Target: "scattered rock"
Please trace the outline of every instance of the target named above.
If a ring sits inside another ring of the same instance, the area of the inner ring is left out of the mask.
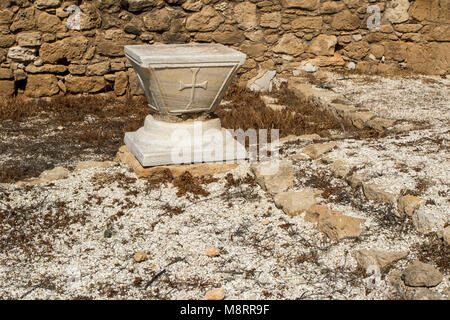
[[[257,76],[252,79],[248,81],[247,86],[251,91],[260,92],[265,92],[269,91],[269,93],[272,89],[272,85],[271,80],[275,77],[276,73],[276,71],[275,70],[269,71],[262,70]]]
[[[424,201],[418,197],[411,195],[400,196],[397,203],[398,207],[397,214],[398,216],[402,216],[406,215],[411,217],[415,211],[416,210],[424,203]]]
[[[336,147],[338,143],[334,142],[328,142],[330,143],[316,144],[311,144],[303,148],[301,151],[302,152],[308,155],[311,159],[316,159],[320,157],[324,154],[330,151]]]
[[[215,257],[219,255],[220,254],[218,249],[214,247],[208,247],[207,249],[206,247],[205,254],[209,257]]]
[[[213,163],[203,163],[183,165],[174,165],[150,167],[143,167],[129,150],[126,145],[120,147],[114,161],[123,163],[129,166],[139,178],[149,177],[153,175],[158,174],[165,170],[169,169],[174,177],[178,177],[187,171],[194,177],[206,175],[212,175],[227,172],[237,167],[240,164],[234,163],[227,163],[223,162]]]
[[[325,205],[316,204],[311,207],[307,210],[305,215],[304,218],[305,221],[313,223],[317,223],[320,219],[320,216],[329,215],[340,215],[343,213],[336,211],[334,211],[330,209]]]
[[[414,288],[416,289],[408,290],[407,295],[407,299],[412,300],[442,300],[443,296],[439,293],[432,290],[428,288]]]
[[[443,235],[444,243],[448,246],[450,246],[450,226],[448,226],[444,228]]]
[[[331,239],[337,241],[346,238],[358,237],[364,230],[361,226],[361,223],[365,222],[365,219],[357,218],[340,214],[339,215],[327,213],[320,215],[319,220],[317,227],[319,231],[323,232],[325,234]]]
[[[331,167],[331,171],[334,176],[340,178],[345,178],[351,172],[351,168],[343,161],[341,160],[337,160],[339,161],[334,162],[332,166]]]
[[[284,213],[290,216],[295,216],[307,210],[317,203],[315,197],[320,194],[320,191],[310,188],[306,188],[300,191],[284,192],[276,194],[274,198],[275,203],[277,207],[282,209]]]
[[[79,162],[74,171],[84,170],[94,168],[106,168],[111,166],[115,163],[111,161],[97,161],[87,160],[89,161],[85,161]]]
[[[223,300],[225,296],[225,290],[222,288],[217,288],[219,289],[214,289],[210,291],[208,291],[205,295],[205,299],[208,300]]]
[[[368,200],[372,200],[377,202],[395,204],[396,200],[395,196],[389,192],[383,191],[381,186],[374,184],[362,183],[363,187],[363,191],[365,196]]]
[[[441,217],[436,214],[432,209],[426,206],[421,206],[416,210],[415,210],[412,216],[412,221],[416,229],[420,232],[426,234],[430,233],[430,232],[438,230],[443,227],[444,223]]]
[[[404,282],[407,286],[416,287],[433,287],[438,285],[443,279],[443,275],[433,266],[429,264],[423,263],[417,260],[416,260],[406,268],[403,273],[402,276]]]
[[[387,267],[391,265],[397,261],[407,257],[408,252],[394,252],[378,250],[366,250],[358,250],[354,252],[354,256],[360,266],[365,269],[371,265],[376,265],[382,269]]]
[[[259,163],[252,164],[252,170],[256,177],[256,181],[262,188],[268,192],[273,195],[285,191],[294,184],[294,170],[292,165],[290,161],[282,160],[283,161],[277,160],[275,161]]]
[[[142,251],[139,251],[135,253],[133,257],[134,261],[140,263],[138,262],[142,262],[146,260],[147,260],[147,255],[146,253]]]
[[[54,169],[45,171],[41,173],[39,177],[41,180],[46,182],[58,180],[67,178],[70,172],[70,171],[65,168],[61,167],[55,167]]]
[[[365,179],[361,174],[354,172],[348,180],[348,182],[353,189],[356,189],[360,187],[363,183]]]

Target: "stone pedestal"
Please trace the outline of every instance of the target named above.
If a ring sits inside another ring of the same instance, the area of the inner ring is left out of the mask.
[[[165,115],[170,117],[191,114],[212,113],[218,106],[225,92],[237,70],[245,61],[247,55],[219,44],[181,44],[179,45],[134,45],[125,47],[125,52],[135,71],[140,84],[144,91],[150,107],[158,114]],[[247,155],[244,146],[238,143],[229,132],[221,128],[219,119],[199,121],[190,121],[172,122],[157,120],[150,115],[146,118],[144,127],[135,132],[125,134],[125,143],[143,166],[153,166],[169,164],[194,163],[245,159]]]
[[[172,123],[164,121],[155,120],[151,115],[146,117],[145,126],[134,132],[129,132],[125,134],[125,143],[133,154],[144,167],[168,164],[179,164],[224,161],[228,161],[241,159],[245,159],[247,155],[245,148],[233,138],[232,134],[220,126],[220,119],[216,119],[201,121],[188,121]]]

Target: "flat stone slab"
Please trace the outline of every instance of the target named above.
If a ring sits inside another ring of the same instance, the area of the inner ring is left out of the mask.
[[[115,161],[123,163],[130,166],[139,178],[143,178],[151,176],[167,169],[171,171],[172,175],[175,177],[179,176],[186,171],[190,172],[192,176],[214,175],[227,172],[237,167],[239,163],[214,162],[210,163],[202,163],[182,165],[169,165],[150,167],[143,167],[131,152],[128,147],[125,145],[120,147],[115,159]]]

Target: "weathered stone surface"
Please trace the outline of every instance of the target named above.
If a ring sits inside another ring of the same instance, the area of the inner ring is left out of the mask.
[[[420,232],[426,234],[430,233],[430,232],[438,230],[444,226],[444,222],[440,216],[439,216],[432,210],[428,207],[423,205],[416,209],[412,215],[412,221],[416,229]]]
[[[87,76],[99,76],[107,74],[110,70],[110,62],[108,61],[102,61],[104,62],[100,62],[90,65],[87,66],[86,73]]]
[[[372,200],[377,202],[394,204],[396,200],[395,196],[392,194],[383,190],[381,186],[375,184],[363,183],[363,191],[365,196],[368,200]]]
[[[113,161],[95,161],[90,160],[86,161],[83,161],[78,163],[78,164],[74,170],[75,171],[85,170],[93,168],[105,168],[110,167],[115,164],[114,163]]]
[[[222,288],[218,288],[220,289],[214,289],[210,291],[208,291],[205,295],[205,299],[208,300],[223,300],[225,296],[225,290]]]
[[[312,11],[318,9],[320,5],[320,0],[281,0],[282,6],[285,8],[296,8],[308,10]]]
[[[258,72],[258,74],[247,82],[247,88],[251,90],[251,91],[260,92],[265,92],[269,91],[269,93],[272,89],[272,81],[276,75],[276,71],[274,70],[267,70],[263,69]]]
[[[450,226],[448,226],[444,228],[443,233],[443,237],[444,243],[448,246],[450,246]]]
[[[339,161],[334,162],[330,169],[331,169],[331,171],[334,176],[342,179],[347,177],[351,171],[351,167],[345,162],[341,160],[337,160]]]
[[[11,79],[13,78],[13,74],[10,68],[0,68],[0,80],[6,80]]]
[[[312,29],[320,29],[322,26],[323,22],[323,18],[319,16],[317,17],[312,17],[302,16],[295,19],[291,22],[291,25],[293,29],[303,29],[307,28]]]
[[[245,53],[250,57],[258,57],[263,56],[264,52],[268,50],[267,46],[261,43],[245,43],[241,45],[240,50]]]
[[[214,247],[208,247],[207,249],[206,247],[205,254],[209,257],[215,257],[219,255],[220,253],[218,249]]]
[[[43,13],[40,13],[37,19],[37,26],[39,30],[39,31],[53,33],[61,32],[65,32],[66,31],[66,27],[64,23],[55,15],[52,15],[45,12],[41,12]]]
[[[310,188],[306,188],[300,191],[282,192],[275,195],[274,200],[277,207],[282,209],[284,213],[290,216],[295,216],[307,210],[317,203],[315,197],[317,195],[318,191]]]
[[[395,27],[395,31],[401,32],[404,33],[418,32],[423,27],[422,24],[416,24],[410,23],[412,24],[396,24]]]
[[[365,125],[376,130],[380,132],[382,132],[393,126],[395,122],[395,120],[388,119],[377,117],[375,117],[365,122]]]
[[[55,167],[54,169],[45,171],[40,174],[39,178],[43,181],[48,182],[67,178],[70,172],[66,169],[62,167]]]
[[[15,42],[15,36],[13,35],[1,35],[0,38],[0,47],[4,48],[8,48],[12,46]]]
[[[340,12],[343,9],[344,5],[345,4],[333,1],[329,1],[322,3],[320,10],[321,13],[325,13],[327,14]]]
[[[39,9],[55,8],[59,6],[61,2],[61,0],[37,0],[35,3],[36,7]]]
[[[123,71],[124,72],[117,72],[115,75],[114,87],[114,91],[117,96],[120,96],[126,93],[128,82],[128,73]]]
[[[302,149],[301,152],[307,154],[310,158],[315,159],[319,158],[319,157],[335,148],[338,144],[335,142],[328,142],[330,143],[316,144],[310,144]]]
[[[256,28],[258,24],[257,17],[256,9],[256,5],[250,2],[246,1],[235,5],[234,10],[234,17],[237,22],[239,27],[245,30],[250,30]]]
[[[170,25],[172,17],[170,12],[165,8],[159,10],[147,13],[143,16],[143,21],[145,26],[148,31],[165,31],[170,29]]]
[[[284,53],[292,55],[297,56],[304,52],[306,47],[306,45],[302,40],[298,38],[293,34],[286,34],[281,37],[281,38],[278,43],[273,49],[274,52],[279,53]]]
[[[101,91],[105,88],[106,84],[105,80],[102,76],[86,77],[80,77],[69,75],[65,77],[65,84],[67,88],[68,92],[75,93],[93,93]]]
[[[142,251],[137,251],[139,252],[136,252],[133,256],[134,261],[139,263],[144,261],[147,260],[147,255],[146,253]]]
[[[429,264],[423,263],[417,260],[416,260],[405,269],[402,276],[405,284],[412,287],[433,287],[438,285],[443,279],[443,275],[433,266]]]
[[[407,67],[416,72],[428,74],[447,74],[450,70],[450,43],[446,42],[438,43],[418,44],[414,43],[407,47],[406,58]]]
[[[409,0],[393,0],[387,4],[387,7],[385,13],[385,18],[392,23],[401,23],[407,21],[409,18],[408,10],[410,5]]]
[[[40,46],[41,44],[41,33],[39,32],[25,32],[17,35],[17,40],[16,40],[19,46],[24,47],[33,47]]]
[[[8,52],[8,57],[13,60],[15,61],[22,62],[26,62],[36,60],[35,49],[28,48],[22,47],[11,47]]]
[[[260,22],[261,27],[274,28],[278,28],[281,24],[281,13],[279,12],[273,12],[269,13],[265,13],[261,15]]]
[[[58,80],[55,75],[47,74],[29,75],[27,79],[27,83],[25,93],[27,96],[36,98],[41,97],[47,97],[55,95],[59,92],[59,88],[57,84]]]
[[[83,36],[74,36],[52,43],[45,43],[41,46],[40,50],[39,55],[44,62],[52,63],[56,63],[61,60],[65,60],[69,61],[76,60],[81,60],[88,47],[89,42],[87,38]]]
[[[444,1],[417,0],[412,2],[410,10],[411,17],[417,20],[438,23],[447,23],[450,15],[450,9],[448,6],[448,2]]]
[[[411,217],[415,211],[416,210],[424,203],[424,201],[418,197],[411,195],[406,195],[398,198],[398,216],[402,216],[406,215]]]
[[[191,11],[196,12],[201,10],[203,6],[203,4],[201,0],[187,0],[182,4],[182,8],[188,11]]]
[[[13,32],[23,31],[28,30],[32,30],[35,26],[35,11],[34,7],[30,7],[28,8],[20,9],[14,18],[13,22],[10,27],[10,30]]]
[[[313,223],[317,223],[319,220],[321,215],[340,215],[343,213],[336,211],[334,211],[330,209],[325,205],[315,204],[306,210],[306,212],[304,218],[305,221]]]
[[[205,6],[201,11],[193,14],[187,18],[186,25],[186,29],[190,31],[203,31],[201,32],[213,31],[222,23],[224,22],[224,18],[215,11],[213,7],[209,6]]]
[[[416,289],[408,290],[406,298],[409,300],[444,300],[443,296],[439,293],[432,290],[428,288],[414,288]]]
[[[7,98],[12,97],[15,91],[15,86],[14,81],[2,80],[0,80],[0,98]]]
[[[338,13],[334,16],[331,24],[332,28],[339,30],[345,30],[350,31],[359,28],[361,22],[358,16],[352,13],[348,10],[345,10],[339,13]]]
[[[14,16],[14,12],[9,9],[0,9],[0,24],[8,24],[12,22]]]
[[[397,252],[378,250],[367,250],[361,249],[363,250],[358,250],[354,252],[354,256],[360,266],[365,269],[372,265],[376,265],[381,269],[385,268],[402,259],[407,257],[408,252]]]
[[[310,52],[316,55],[323,56],[327,56],[327,55],[331,56],[334,54],[335,46],[337,42],[337,40],[336,36],[332,35],[328,35],[322,34],[313,39],[309,48],[309,52]]]
[[[67,67],[63,65],[53,65],[47,64],[40,66],[35,66],[34,64],[30,64],[25,68],[25,72],[33,74],[38,73],[63,73],[67,71]]]
[[[360,225],[365,222],[365,219],[355,218],[350,216],[342,215],[330,214],[326,214],[320,215],[319,220],[317,227],[319,231],[323,232],[325,234],[331,239],[337,241],[346,238],[358,237],[364,230]]]
[[[146,10],[152,8],[156,5],[156,1],[152,0],[126,0],[126,1],[128,4],[128,10],[131,12],[138,12]]]
[[[392,59],[399,62],[404,61],[406,57],[408,45],[404,42],[400,41],[385,41],[387,42],[383,42],[384,48],[385,46],[384,55],[386,59]]]
[[[346,56],[347,56],[354,59],[359,60],[365,57],[368,53],[370,49],[369,44],[367,41],[360,41],[358,42],[353,42],[346,46],[344,50]]]
[[[135,72],[131,69],[129,70],[128,71],[129,85],[130,89],[130,93],[133,95],[143,95],[144,93],[139,83],[139,81]]]
[[[144,168],[129,150],[125,145],[120,147],[115,159],[116,162],[121,162],[129,166],[136,174],[139,178],[150,177],[161,174],[165,170],[169,170],[175,178],[187,171],[194,177],[206,175],[211,175],[228,172],[239,165],[235,163],[204,163],[184,165],[180,165],[160,166]]]
[[[213,38],[215,42],[223,44],[231,45],[235,45],[245,40],[245,36],[244,36],[243,32],[236,30],[232,31],[218,32],[213,32]],[[266,47],[262,44],[256,44],[264,47]]]
[[[259,163],[252,164],[252,170],[255,175],[257,183],[266,191],[273,195],[285,191],[294,184],[294,170],[292,165],[289,161],[283,160],[275,160],[275,161]]]
[[[450,41],[450,25],[438,25],[433,28],[430,33],[425,34],[426,38],[426,40],[437,41]]]
[[[376,116],[374,113],[366,111],[361,111],[363,112],[352,112],[344,116],[344,120],[346,120],[350,121],[353,126],[359,129],[364,129],[367,125],[365,124]]]

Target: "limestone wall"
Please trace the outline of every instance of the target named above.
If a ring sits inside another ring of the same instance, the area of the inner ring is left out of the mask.
[[[241,82],[253,81],[268,71],[276,71],[277,76],[286,78],[302,69],[355,67],[364,72],[388,72],[404,68],[420,73],[445,74],[449,72],[450,60],[450,0],[253,0],[243,1],[197,0],[103,0],[81,1],[41,0],[0,0],[0,96],[7,96],[23,93],[30,97],[41,97],[69,93],[91,93],[111,91],[120,96],[128,92],[140,94],[135,75],[123,54],[123,46],[127,44],[151,43],[217,42],[239,49],[247,54],[248,58],[240,73]],[[376,11],[375,4],[380,10],[381,21],[378,29]],[[77,24],[78,9],[80,18]]]

